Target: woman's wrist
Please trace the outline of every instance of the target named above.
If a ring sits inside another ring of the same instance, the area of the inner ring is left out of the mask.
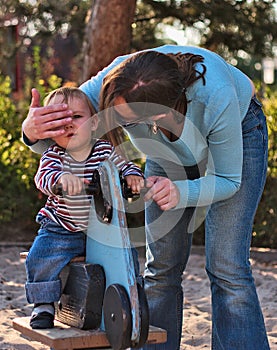
[[[27,121],[27,118],[23,121],[22,126],[22,137],[24,142],[27,146],[31,146],[37,142],[38,140],[39,139],[34,139],[28,135],[28,131],[27,133],[26,130],[28,125],[26,121]]]
[[[38,142],[38,140],[33,140],[28,137],[25,133],[26,132],[22,131],[22,137],[23,141],[27,146],[31,146]]]

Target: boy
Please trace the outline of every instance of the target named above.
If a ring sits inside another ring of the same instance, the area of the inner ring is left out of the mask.
[[[85,234],[88,224],[91,196],[85,194],[83,190],[84,184],[91,180],[93,171],[108,157],[113,160],[133,192],[138,193],[143,185],[143,175],[140,169],[131,162],[127,162],[115,152],[114,148],[108,141],[92,138],[92,133],[98,128],[98,118],[93,107],[85,94],[77,88],[62,87],[50,93],[45,100],[45,105],[49,106],[58,103],[66,103],[74,113],[72,122],[65,126],[66,133],[53,139],[54,143],[42,156],[38,170],[35,176],[35,182],[38,189],[49,197],[45,205],[39,212],[36,219],[41,226],[28,255],[26,262],[27,281],[25,287],[28,302],[34,303],[30,324],[33,329],[53,328],[54,324],[54,302],[59,300],[61,295],[61,282],[59,278],[60,272],[70,261],[74,257],[83,255],[85,250]],[[63,190],[67,195],[59,196],[54,194],[53,187],[59,183]]]

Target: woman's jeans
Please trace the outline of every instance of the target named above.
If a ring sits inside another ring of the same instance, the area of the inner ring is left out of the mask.
[[[59,275],[63,268],[69,263],[71,259],[77,256],[81,256],[85,254],[85,234],[82,232],[70,232],[60,226],[48,218],[45,218],[40,222],[41,226],[26,259],[26,263],[27,281],[25,287],[27,299],[29,303],[49,303],[58,301],[60,299],[62,288],[61,281]]]
[[[264,188],[267,166],[267,130],[265,118],[261,108],[261,104],[253,97],[248,112],[242,123],[243,135],[243,162],[242,181],[240,189],[232,198],[212,204],[207,213],[205,222],[206,230],[205,244],[206,248],[206,270],[210,280],[212,299],[212,350],[265,350],[269,348],[263,317],[258,299],[249,261],[251,239],[254,216]],[[189,223],[193,223],[193,208],[187,208],[183,213],[181,209],[163,212],[153,203],[146,209],[147,263],[145,274],[145,285],[150,311],[150,324],[166,329],[168,338],[166,344],[146,345],[144,349],[174,350],[179,349],[181,339],[183,299],[182,286],[182,275],[189,257],[192,239],[192,230]],[[146,176],[155,175],[167,176],[174,179],[160,168],[157,163],[149,160],[146,166]],[[188,178],[194,178],[199,176],[197,170],[194,175],[191,167]],[[168,169],[172,170],[172,165],[168,165]]]

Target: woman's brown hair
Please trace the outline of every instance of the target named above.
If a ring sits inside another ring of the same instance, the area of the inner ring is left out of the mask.
[[[120,96],[124,98],[127,103],[139,102],[161,105],[167,107],[168,111],[173,108],[180,113],[175,114],[184,117],[187,111],[187,105],[189,102],[186,96],[186,89],[196,81],[201,79],[205,85],[205,78],[206,66],[201,63],[205,60],[202,56],[189,53],[185,54],[165,54],[154,51],[146,51],[133,55],[124,61],[108,73],[103,82],[103,85],[100,93],[99,110],[104,112],[104,121],[108,131],[107,135],[112,142],[117,145],[122,137],[118,138],[118,129],[115,129],[113,108],[115,99]],[[195,65],[200,62],[202,66],[202,72],[197,71]],[[133,103],[130,107],[134,109],[137,104]],[[134,111],[135,114],[140,115],[140,111]],[[179,117],[176,116],[176,120],[180,122]],[[152,115],[150,109],[148,116]],[[144,113],[146,115],[147,109]]]

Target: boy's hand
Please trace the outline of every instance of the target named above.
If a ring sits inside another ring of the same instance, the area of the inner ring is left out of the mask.
[[[65,174],[61,176],[58,182],[58,184],[61,184],[62,186],[63,191],[64,191],[69,195],[76,195],[81,193],[84,187],[84,183],[88,183],[90,182],[86,179],[82,179],[74,175],[70,174]]]
[[[132,191],[132,193],[140,193],[141,188],[145,187],[144,186],[144,178],[140,176],[134,175],[129,175],[125,177],[126,183],[127,181],[127,185]]]

